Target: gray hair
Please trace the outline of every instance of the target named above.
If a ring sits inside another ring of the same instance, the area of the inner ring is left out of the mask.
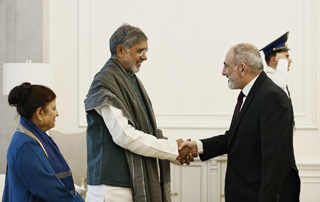
[[[246,43],[242,43],[234,46],[234,62],[235,66],[236,66],[243,62],[244,63],[251,69],[252,73],[256,75],[261,73],[263,70],[264,69],[262,59],[259,51],[254,45]]]
[[[109,41],[110,50],[111,54],[111,57],[115,57],[116,55],[117,50],[116,50],[118,45],[122,45],[124,48],[129,49],[132,47],[135,42],[147,41],[148,39],[147,37],[141,29],[137,27],[132,26],[126,23],[125,23],[122,25],[114,32]]]

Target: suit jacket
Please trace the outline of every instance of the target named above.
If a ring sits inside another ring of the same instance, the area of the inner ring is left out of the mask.
[[[292,105],[284,91],[262,72],[258,77],[251,89],[247,97],[237,120],[234,112],[230,128],[225,134],[201,140],[203,144],[204,153],[200,155],[202,161],[224,154],[228,153],[228,162],[225,183],[225,190],[226,202],[269,202],[273,201],[290,202],[294,202],[299,201],[300,185],[300,180],[295,162],[293,147],[293,125],[294,121]]]

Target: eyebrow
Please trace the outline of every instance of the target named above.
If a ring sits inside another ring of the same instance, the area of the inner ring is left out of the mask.
[[[141,51],[148,50],[148,48],[144,49],[146,48],[139,48],[138,51]]]

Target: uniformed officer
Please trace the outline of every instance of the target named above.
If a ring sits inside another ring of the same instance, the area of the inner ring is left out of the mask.
[[[264,51],[265,59],[267,66],[265,69],[265,71],[270,78],[280,87],[286,92],[289,98],[290,98],[290,94],[287,83],[288,72],[290,69],[290,65],[292,61],[291,59],[288,51],[290,50],[287,43],[289,32],[286,32],[286,33],[260,50],[260,51]]]

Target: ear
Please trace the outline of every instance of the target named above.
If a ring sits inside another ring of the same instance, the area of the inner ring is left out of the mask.
[[[117,51],[117,56],[122,58],[123,56],[124,58],[124,54],[126,50],[125,49],[122,45],[118,45],[116,49]]]
[[[37,109],[35,113],[36,117],[39,121],[43,121],[44,110],[40,107],[38,108]]]
[[[243,77],[248,71],[248,66],[244,63],[240,63],[238,67],[238,71],[239,75]]]
[[[270,62],[272,65],[276,65],[277,64],[276,57],[277,56],[271,56],[270,58]]]

